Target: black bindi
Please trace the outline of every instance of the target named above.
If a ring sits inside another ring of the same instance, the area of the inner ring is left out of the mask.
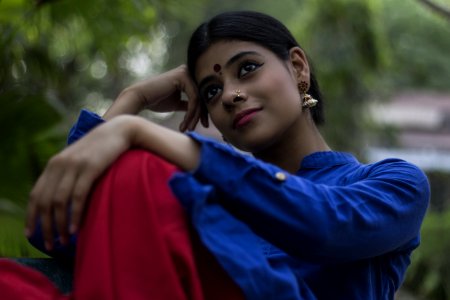
[[[221,66],[219,64],[215,64],[213,67],[213,69],[215,72],[219,72],[221,70]]]

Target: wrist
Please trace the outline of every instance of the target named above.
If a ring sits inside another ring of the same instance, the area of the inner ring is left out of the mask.
[[[128,114],[136,115],[144,109],[146,105],[144,97],[137,91],[132,87],[130,87],[123,90],[116,99],[113,104],[103,116],[104,120],[108,120],[119,115]]]
[[[126,131],[127,141],[130,147],[147,148],[148,140],[153,140],[152,136],[154,131],[153,128],[156,124],[141,117],[137,116],[123,116],[126,118],[125,121],[124,130]]]
[[[131,115],[121,115],[116,117],[107,123],[113,123],[116,129],[114,129],[117,135],[122,136],[127,147],[128,148],[132,147],[136,145],[136,137],[138,133],[141,119],[140,117]]]
[[[138,87],[134,85],[128,87],[123,90],[122,91],[117,98],[117,100],[124,100],[124,99],[128,102],[132,103],[133,105],[141,110],[145,109],[145,108],[148,104],[146,99],[142,93],[138,88]]]

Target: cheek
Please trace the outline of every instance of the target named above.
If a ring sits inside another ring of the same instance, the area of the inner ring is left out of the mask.
[[[296,105],[300,103],[300,94],[297,87],[296,83],[290,77],[286,76],[281,76],[277,77],[275,76],[270,79],[266,80],[264,84],[262,89],[259,89],[260,97],[270,97],[275,105],[282,107],[293,105]]]
[[[217,107],[213,107],[208,109],[209,116],[212,122],[216,128],[220,131],[221,131],[226,128],[226,120],[225,120],[223,111],[221,111],[221,109]]]

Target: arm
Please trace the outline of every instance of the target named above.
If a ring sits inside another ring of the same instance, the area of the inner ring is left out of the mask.
[[[369,172],[353,183],[345,185],[339,185],[327,182],[317,183],[296,175],[287,175],[285,182],[276,179],[275,174],[283,170],[254,158],[236,153],[220,145],[203,141],[200,164],[192,175],[201,183],[212,184],[222,197],[220,204],[250,227],[256,233],[281,249],[293,255],[315,260],[334,262],[378,256],[391,251],[400,250],[412,240],[417,238],[421,222],[427,207],[429,195],[428,181],[423,173],[416,167],[401,160],[391,160],[373,165]],[[179,194],[188,194],[181,182]]]
[[[198,105],[197,91],[190,78],[184,65],[165,73],[133,85],[123,91],[103,117],[107,122],[93,130],[91,129],[102,123],[103,119],[89,112],[82,112],[81,118],[70,132],[68,143],[72,145],[53,157],[49,162],[30,193],[30,200],[27,213],[26,233],[29,238],[35,230],[35,221],[39,218],[41,222],[43,234],[47,249],[51,249],[53,245],[52,236],[53,213],[57,230],[63,244],[68,243],[67,216],[67,211],[72,211],[71,231],[75,232],[78,227],[85,200],[93,181],[125,150],[132,146],[141,147],[138,143],[142,142],[142,147],[147,147],[148,141],[155,141],[151,135],[149,140],[141,137],[140,125],[130,125],[134,122],[150,127],[154,130],[167,133],[168,130],[154,124],[155,128],[140,118],[132,118],[128,116],[116,117],[120,115],[134,114],[145,108],[160,111],[187,110],[184,120],[180,125],[181,130],[193,129],[200,118],[200,105]],[[186,94],[189,101],[181,100],[182,93]],[[177,155],[187,154],[177,147]],[[170,139],[174,138],[173,134],[167,134]],[[202,120],[203,124],[207,126],[207,120]],[[95,134],[86,134],[92,130]],[[136,138],[136,146],[132,138]],[[95,142],[102,139],[102,143]],[[133,133],[134,129],[140,132]],[[162,154],[169,153],[163,150]],[[185,141],[190,139],[185,136]],[[166,159],[173,158],[173,155]]]
[[[200,115],[200,106],[197,102],[198,100],[196,88],[188,74],[187,68],[184,64],[178,67],[160,75],[137,83],[129,87],[122,91],[116,100],[103,116],[104,120],[109,120],[116,116],[124,114],[130,114],[134,115],[145,109],[148,109],[157,112],[186,111],[184,119],[180,126],[180,131],[193,130],[200,119],[204,126],[208,127],[208,120]],[[182,93],[185,93],[189,101],[182,100]]]
[[[32,190],[27,213],[27,235],[31,235],[34,230],[36,219],[40,216],[44,239],[48,250],[53,248],[53,213],[57,230],[61,237],[62,243],[66,243],[68,238],[67,213],[70,205],[71,211],[70,232],[75,233],[78,228],[88,195],[93,183],[111,163],[115,161],[119,155],[131,147],[140,147],[156,153],[183,169],[188,170],[194,169],[198,163],[199,155],[199,145],[187,136],[150,122],[139,117],[123,115],[115,118],[95,128],[84,137],[65,149],[50,160]],[[103,143],[97,143],[100,139]]]
[[[197,91],[190,78],[184,65],[182,65],[165,73],[137,83],[123,90],[119,95],[111,106],[102,117],[86,110],[82,110],[78,120],[69,132],[68,144],[71,144],[82,137],[96,126],[117,116],[126,114],[131,115],[135,115],[145,109],[147,109],[157,112],[167,112],[180,110],[186,112],[183,122],[180,125],[180,131],[193,130],[200,119],[200,107],[197,102]],[[181,100],[181,93],[185,93],[190,101]],[[208,120],[204,118],[200,120],[204,126],[208,127]]]
[[[76,235],[70,235],[63,241],[61,241],[61,237],[55,232],[54,240],[52,242],[52,247],[51,251],[47,250],[44,244],[42,227],[40,220],[37,220],[33,233],[28,235],[28,240],[34,247],[52,257],[59,258],[64,260],[68,259],[72,259],[75,257],[76,247],[76,242],[77,238]],[[81,138],[94,128],[106,121],[94,113],[86,110],[82,110],[77,121],[70,130],[67,140],[69,146]]]

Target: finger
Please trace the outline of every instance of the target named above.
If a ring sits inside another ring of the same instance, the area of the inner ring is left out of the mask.
[[[186,94],[188,98],[187,107],[187,111],[185,115],[184,119],[180,127],[184,131],[187,129],[195,128],[195,126],[198,122],[199,118],[197,111],[199,104],[199,100],[197,88],[194,83],[188,75],[186,75],[186,81],[184,84],[184,89]]]
[[[53,224],[52,211],[50,206],[41,206],[39,209],[41,221],[43,237],[44,239],[45,247],[48,251],[52,250],[53,246]]]
[[[200,121],[202,125],[206,128],[210,127],[209,126],[209,119],[207,114],[206,113],[202,113],[202,109],[200,112]]]
[[[193,103],[191,103],[196,101],[192,101],[189,106],[188,110],[185,115],[183,122],[183,126],[184,130],[181,131],[189,130],[193,130],[197,124],[200,118],[200,113],[199,106]]]
[[[42,177],[43,179],[39,183],[40,187],[42,190],[41,195],[37,204],[42,226],[42,232],[45,243],[45,247],[49,250],[53,249],[55,226],[55,218],[54,220],[55,206],[59,206],[58,199],[58,192],[62,182],[66,175],[73,171],[73,168],[68,163],[67,157],[62,154],[58,154],[50,159]]]
[[[187,124],[188,124],[187,121],[188,117],[187,115],[188,113],[186,112],[183,118],[183,120],[180,124],[179,126],[179,130],[182,132],[185,132],[186,131],[188,127]]]
[[[30,194],[29,198],[29,202],[27,207],[25,223],[25,234],[27,238],[32,237],[30,236],[34,233],[37,219],[37,205],[36,205],[38,197],[37,190],[36,192],[34,187]]]
[[[188,101],[186,100],[181,99],[178,104],[176,110],[179,111],[187,111],[188,109]]]
[[[184,132],[189,129],[191,121],[193,117],[194,113],[189,111],[184,115],[183,121],[180,124],[179,128],[181,132]]]
[[[28,238],[33,234],[35,230],[38,212],[37,202],[38,203],[39,202],[39,198],[41,194],[40,186],[39,182],[40,183],[42,176],[40,176],[31,191],[29,196],[29,200],[26,213],[25,230],[25,234]]]
[[[191,119],[189,120],[187,126],[189,131],[190,130],[194,130],[200,119],[201,111],[200,107],[198,106],[197,106],[194,111]]]
[[[70,199],[70,195],[73,189],[73,186],[75,182],[76,176],[75,172],[66,172],[55,191],[53,197],[53,203],[54,208],[53,213],[57,231],[58,231],[60,238],[62,244],[67,244],[68,240],[68,210]],[[76,168],[69,168],[70,171]]]
[[[180,124],[179,126],[179,130],[182,132],[184,132],[188,129],[187,128],[186,116],[187,112],[184,116],[183,120]]]
[[[53,191],[53,185],[57,182],[48,178],[51,177],[51,173],[53,168],[49,162],[44,171],[38,179],[35,184],[30,193],[26,216],[26,224],[25,233],[28,238],[34,233],[37,221],[38,215],[39,217],[41,207],[47,198],[45,198],[49,191]]]
[[[73,191],[71,195],[72,199],[72,212],[69,231],[72,235],[77,232],[80,226],[82,218],[84,212],[85,204],[93,182],[95,178],[91,178],[90,176],[79,176],[76,181]]]

